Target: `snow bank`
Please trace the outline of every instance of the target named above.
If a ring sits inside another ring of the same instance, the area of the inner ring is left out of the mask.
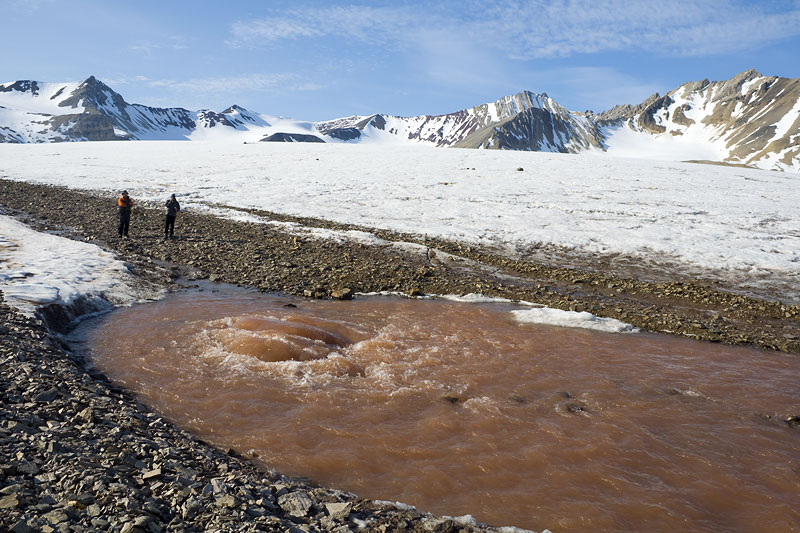
[[[128,305],[137,301],[134,278],[124,263],[95,245],[38,232],[9,217],[0,215],[0,288],[8,304],[28,315],[33,315],[37,307],[52,304],[67,306],[74,304],[78,299],[101,300],[114,305]]]

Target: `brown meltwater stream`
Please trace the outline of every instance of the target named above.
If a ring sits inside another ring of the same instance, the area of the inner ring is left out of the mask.
[[[232,289],[175,294],[163,300],[118,311],[85,326],[82,334],[94,363],[111,378],[139,394],[146,403],[207,441],[248,454],[283,473],[304,476],[320,484],[356,492],[362,497],[403,502],[437,514],[471,515],[481,522],[557,531],[580,530],[800,531],[800,430],[781,421],[800,412],[800,357],[642,333],[618,334],[516,322],[511,312],[522,305],[372,297],[347,302],[308,301]]]

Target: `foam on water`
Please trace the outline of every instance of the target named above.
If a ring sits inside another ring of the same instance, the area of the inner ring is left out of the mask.
[[[536,308],[538,309],[515,310],[510,313],[520,322],[527,323],[589,329],[612,333],[634,333],[640,331],[631,325],[615,319],[599,317],[587,312],[566,311],[550,308]]]

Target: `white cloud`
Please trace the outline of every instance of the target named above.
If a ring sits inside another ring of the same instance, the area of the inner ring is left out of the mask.
[[[369,41],[374,44],[391,45],[400,43],[404,40],[404,36],[420,22],[417,13],[406,8],[359,6],[333,6],[335,7],[292,9],[278,15],[254,20],[234,22],[231,27],[232,38],[226,42],[232,46],[267,44],[287,39],[335,36],[363,41]]]
[[[150,80],[146,82],[150,86],[163,88],[175,91],[180,91],[198,93],[228,92],[262,90],[290,85],[297,86],[302,85],[294,74],[252,74],[243,76],[195,78],[186,80],[174,80],[170,79]]]
[[[524,0],[499,2],[441,3],[435,8],[425,4],[384,7],[360,6],[290,9],[272,16],[250,21],[238,21],[231,26],[232,38],[227,42],[233,46],[271,44],[287,39],[330,37],[355,40],[371,44],[404,48],[425,48],[419,39],[426,34],[447,35],[455,41],[469,36],[473,44],[500,52],[509,57],[522,59],[549,58],[623,50],[639,50],[685,56],[701,56],[732,52],[800,35],[800,2],[749,3],[742,0],[722,0],[703,2],[692,0],[673,0],[668,3],[654,3],[648,0],[572,0],[564,2],[551,0]]]

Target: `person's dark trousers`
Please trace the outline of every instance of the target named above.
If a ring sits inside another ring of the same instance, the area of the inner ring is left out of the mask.
[[[118,232],[120,237],[129,235],[128,234],[130,219],[130,212],[121,211],[119,214],[119,221]]]
[[[176,216],[171,216],[167,215],[165,219],[165,237],[169,237],[173,236],[174,232],[174,228]]]

